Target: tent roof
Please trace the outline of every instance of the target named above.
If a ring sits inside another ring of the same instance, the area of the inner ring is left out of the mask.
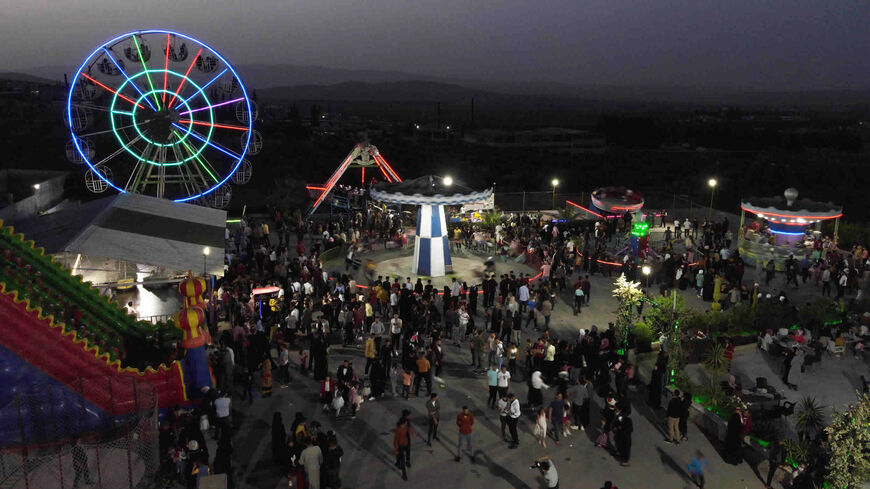
[[[203,265],[203,250],[205,246],[214,249],[206,258],[208,273],[223,275],[223,255],[226,218],[225,211],[135,194],[125,193],[92,201],[53,213],[30,218],[14,224],[15,230],[53,254],[64,252],[77,253],[181,270],[199,270]]]

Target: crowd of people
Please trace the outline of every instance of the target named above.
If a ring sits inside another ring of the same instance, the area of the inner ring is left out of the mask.
[[[674,232],[666,225],[660,247],[645,248],[637,256],[617,250],[632,220],[615,219],[575,225],[555,223],[523,214],[496,225],[492,235],[498,255],[529,266],[536,274],[514,271],[497,274],[490,267],[479,284],[454,280],[439,290],[426,280],[377,275],[376,267],[366,267],[362,276],[354,272],[360,263],[357,254],[381,244],[401,243],[402,218],[386,213],[352,214],[322,223],[298,221],[290,227],[277,211],[272,221],[242,221],[237,229],[227,232],[227,272],[216,294],[219,315],[231,326],[220,334],[210,357],[218,386],[207,394],[199,410],[180,415],[181,429],[167,429],[166,455],[187,479],[208,470],[230,472],[233,423],[229,407],[230,398],[249,403],[272,394],[273,386],[291,386],[291,371],[313,379],[324,416],[355,418],[365,403],[390,398],[409,400],[419,397],[427,413],[427,443],[438,439],[442,411],[435,385],[446,386],[445,363],[465,361],[486,386],[485,405],[497,413],[507,448],[517,448],[522,442],[518,421],[528,420],[528,441],[546,448],[579,430],[594,432],[595,445],[609,452],[622,465],[630,465],[633,427],[629,386],[636,383],[635,369],[616,339],[614,326],[581,328],[565,335],[551,329],[553,309],[566,295],[575,315],[581,315],[594,296],[590,276],[615,272],[637,278],[642,264],[651,268],[646,286],[658,285],[661,291],[694,287],[702,298],[713,301],[713,287],[720,287],[731,304],[760,294],[759,285],[747,290],[742,259],[732,248],[728,222],[674,222]],[[298,411],[288,432],[278,411],[272,421],[274,460],[288,476],[313,487],[340,488],[340,433],[326,432]],[[685,440],[690,393],[671,398],[665,411],[669,442]],[[413,423],[405,409],[393,428],[397,470],[407,479]],[[459,463],[465,446],[473,461],[474,415],[467,405],[455,415],[459,441],[453,457]],[[665,352],[652,372],[648,401],[655,409],[661,406]],[[330,366],[330,349],[335,345],[359,349],[365,364],[361,369],[348,360]],[[201,416],[209,419],[222,458],[208,463]],[[337,247],[344,258],[345,269],[324,270],[320,254]],[[467,243],[482,235],[474,225],[460,224],[458,237]],[[551,459],[540,464],[547,483],[559,484]],[[696,457],[693,476],[703,477],[703,455]],[[590,426],[593,408],[600,414],[600,424]],[[686,251],[676,252],[678,239]]]

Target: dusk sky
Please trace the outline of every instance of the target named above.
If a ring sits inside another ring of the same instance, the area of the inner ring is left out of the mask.
[[[178,1],[58,0],[0,0],[0,72],[49,65],[78,65],[96,46],[115,35],[141,28],[171,28],[202,39],[228,57],[234,64],[285,63],[356,69],[398,70],[413,73],[492,80],[545,81],[575,84],[698,86],[756,89],[870,88],[870,5],[867,1],[847,0],[658,0],[644,1],[610,0],[496,1],[444,0],[434,1],[378,0],[339,2],[324,0],[189,0]]]

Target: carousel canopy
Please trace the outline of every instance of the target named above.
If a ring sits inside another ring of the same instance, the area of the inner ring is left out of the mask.
[[[209,274],[223,275],[226,211],[130,193],[124,193],[78,205],[55,212],[30,218],[13,224],[15,232],[21,233],[51,254],[67,252],[163,267],[175,270],[203,270],[203,247],[214,248],[205,257]]]
[[[798,190],[789,187],[782,196],[774,197],[750,197],[741,202],[741,209],[755,214],[759,217],[774,222],[792,224],[808,224],[824,220],[834,219],[842,216],[842,208],[832,203],[825,203],[804,199],[798,199]]]
[[[454,183],[447,185],[442,177],[438,176],[429,175],[397,183],[381,183],[374,186],[370,192],[373,199],[389,203],[417,205],[458,205],[483,201],[490,197],[493,192],[492,188],[481,191],[475,191],[467,187]]]

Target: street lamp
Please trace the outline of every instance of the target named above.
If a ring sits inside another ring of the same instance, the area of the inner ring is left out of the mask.
[[[210,253],[210,249],[207,245],[206,247],[204,247],[202,252],[204,261],[203,262],[203,276],[207,276],[207,257],[208,257]]]
[[[39,190],[40,188],[40,184],[38,183],[36,184],[34,184],[33,187],[35,190]]]
[[[649,277],[651,273],[651,267],[648,265],[644,265],[642,268],[642,272],[644,276],[645,274],[646,280],[646,287],[648,290],[649,284]]]
[[[553,209],[555,209],[555,194],[556,188],[559,184],[559,180],[555,178],[551,180],[551,183],[553,188],[552,195],[552,202],[551,204]]]
[[[711,196],[707,220],[710,221],[712,214],[712,208],[715,188],[718,182],[715,178],[710,178],[707,183],[711,190]]]
[[[445,186],[450,186],[453,184],[453,180],[451,176],[446,176],[443,178],[443,182]]]

